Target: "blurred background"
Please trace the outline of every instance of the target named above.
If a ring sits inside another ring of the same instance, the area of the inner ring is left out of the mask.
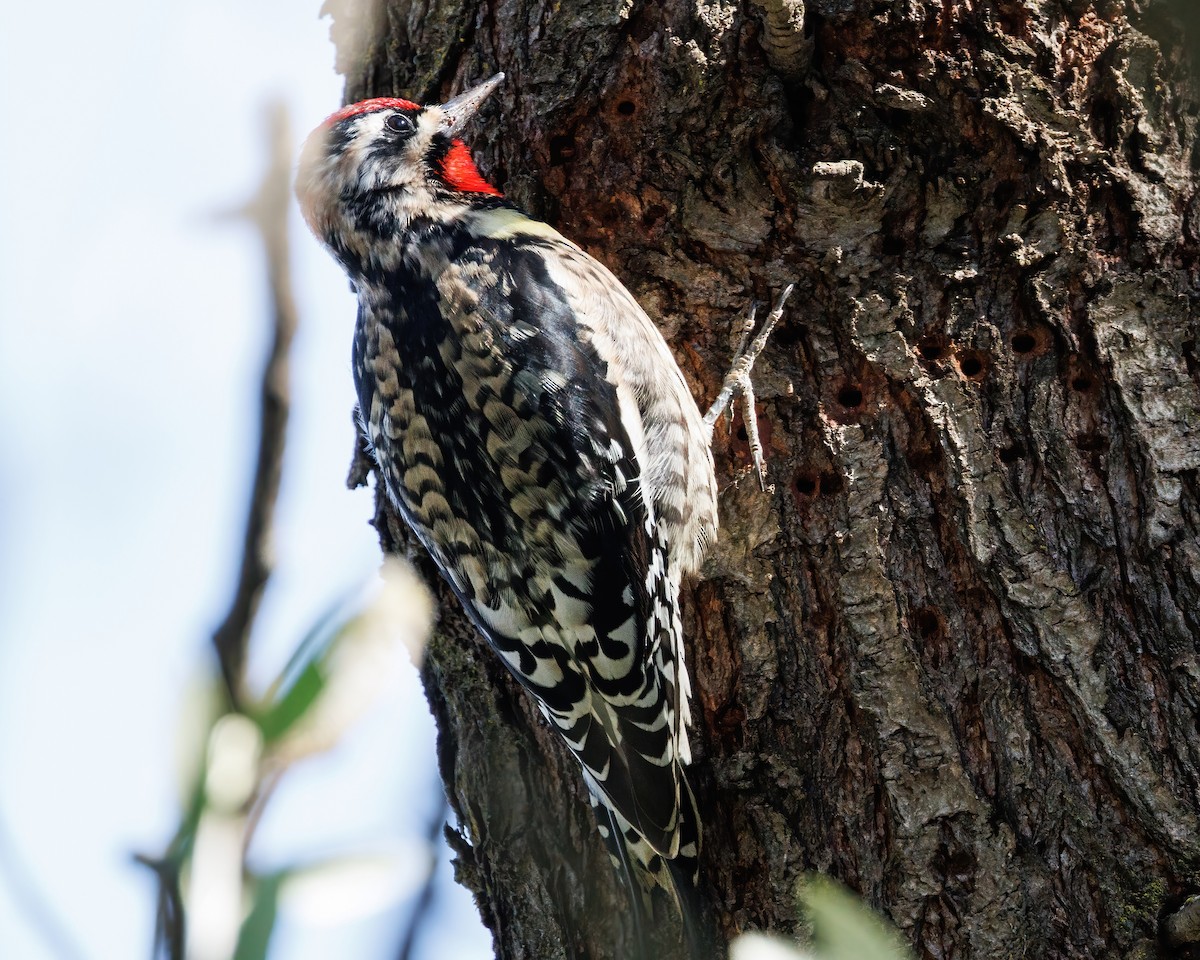
[[[201,5],[125,0],[99,5],[70,0],[65,5],[9,4],[0,38],[0,101],[6,123],[0,153],[0,957],[10,960],[150,957],[155,923],[155,878],[131,856],[161,854],[179,824],[186,781],[204,754],[192,705],[215,673],[210,639],[234,591],[258,433],[259,379],[270,332],[265,258],[254,227],[227,214],[254,197],[268,162],[268,102],[281,98],[291,118],[293,144],[340,104],[342,86],[318,0],[217,0]],[[434,733],[415,668],[402,656],[379,698],[335,750],[300,762],[285,775],[255,834],[248,861],[261,872],[350,853],[384,854],[387,876],[341,902],[324,887],[316,900],[284,896],[270,953],[271,958],[396,958],[426,872],[427,833],[443,802],[434,764]],[[345,489],[353,445],[349,359],[354,303],[342,274],[306,232],[293,206],[289,231],[299,326],[292,358],[292,410],[276,524],[276,569],[256,624],[248,671],[251,689],[262,691],[277,676],[310,626],[339,602],[369,590],[379,565],[370,491]],[[443,861],[415,957],[487,958],[491,940]]]

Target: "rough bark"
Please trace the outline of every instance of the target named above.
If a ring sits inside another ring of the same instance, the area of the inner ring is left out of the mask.
[[[1164,919],[1200,886],[1200,357],[1198,313],[1197,77],[1180,24],[1162,4],[1113,0],[555,0],[385,0],[370,10],[332,3],[348,99],[398,93],[435,101],[501,68],[510,76],[469,137],[484,170],[517,202],[552,223],[614,269],[661,326],[702,403],[711,398],[729,356],[735,312],[795,281],[793,304],[755,376],[773,493],[746,479],[744,432],[717,430],[723,534],[704,581],[684,589],[697,710],[695,783],[707,826],[703,876],[723,931],[796,928],[794,884],[807,869],[838,876],[893,920],[923,958],[1188,956],[1189,946],[1167,947]],[[449,607],[427,665],[427,690],[440,726],[442,772],[461,825],[459,865],[504,958],[624,957],[617,925],[622,901],[595,837],[574,766],[485,648]],[[381,505],[384,545],[399,544],[399,525]]]

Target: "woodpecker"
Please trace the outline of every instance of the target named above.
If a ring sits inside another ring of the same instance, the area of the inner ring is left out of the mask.
[[[696,572],[717,531],[717,487],[710,448],[712,424],[736,389],[747,390],[749,369],[783,306],[782,297],[764,331],[739,357],[715,407],[702,416],[663,337],[616,276],[553,228],[526,215],[482,177],[459,133],[503,78],[501,74],[439,106],[383,97],[351,104],[330,117],[305,141],[295,187],[307,224],[348,274],[359,301],[352,362],[361,426],[391,502],[424,544],[467,614],[579,760],[609,852],[646,893],[660,886],[679,903],[679,884],[695,884],[701,824],[683,768],[688,761],[689,681],[684,662],[678,600],[682,576]]]

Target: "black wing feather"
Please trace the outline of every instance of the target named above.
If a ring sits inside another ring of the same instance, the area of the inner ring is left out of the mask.
[[[665,549],[640,491],[638,462],[606,366],[583,334],[564,292],[549,278],[535,244],[459,237],[448,269],[436,285],[415,270],[392,275],[400,308],[391,317],[360,316],[354,366],[361,408],[369,412],[380,382],[379,350],[373,350],[370,323],[385,323],[399,356],[395,371],[400,391],[411,391],[413,409],[428,425],[436,451],[381,434],[372,437],[390,494],[435,558],[467,611],[522,684],[534,694],[591,774],[590,780],[657,851],[672,852],[678,819],[680,780],[666,705],[677,703],[676,684],[663,677],[655,659],[671,653],[670,625],[657,622],[648,574],[654,561],[665,568]],[[424,463],[436,467],[437,501],[478,533],[478,545],[449,537],[454,524],[430,520],[428,490],[411,488],[410,470]],[[587,623],[596,634],[562,628],[546,576],[555,590],[590,607]],[[478,550],[488,564],[489,587],[480,592],[465,574],[466,550]],[[632,654],[615,634],[628,634],[632,616]],[[613,674],[610,664],[629,658],[629,669]],[[583,557],[587,582],[580,584],[578,557]],[[548,683],[545,669],[562,677]]]

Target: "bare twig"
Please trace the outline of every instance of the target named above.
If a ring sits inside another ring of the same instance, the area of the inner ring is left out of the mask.
[[[429,863],[425,881],[414,903],[412,913],[400,947],[398,960],[411,960],[415,954],[418,939],[428,922],[435,901],[438,854],[443,829],[447,819],[448,805],[439,785],[438,793],[440,800],[429,823],[426,836],[429,852]]]
[[[154,873],[158,881],[158,888],[153,956],[157,960],[184,960],[185,921],[182,897],[179,880],[179,865],[177,859],[169,855],[163,858],[156,858],[142,854],[133,854],[133,861],[146,867]]]
[[[289,405],[289,351],[298,321],[291,289],[287,232],[291,154],[287,118],[282,102],[271,106],[271,154],[268,168],[257,196],[236,214],[256,224],[265,248],[272,305],[272,339],[261,382],[260,433],[256,467],[246,523],[238,582],[229,609],[213,638],[231,709],[241,708],[244,670],[253,621],[272,570],[271,543],[274,511],[280,483]],[[155,872],[159,886],[154,956],[183,960],[186,940],[184,906],[180,886],[180,872],[189,835],[182,831],[172,842],[166,854],[159,858],[136,854],[134,860]]]
[[[274,510],[280,483],[289,407],[289,350],[298,320],[291,290],[287,225],[291,156],[287,117],[282,103],[271,107],[272,146],[270,164],[258,196],[241,212],[259,228],[266,252],[273,309],[273,338],[262,378],[259,449],[245,532],[240,571],[236,591],[229,610],[213,638],[230,701],[236,708],[242,699],[243,674],[252,624],[272,569],[271,545]]]

